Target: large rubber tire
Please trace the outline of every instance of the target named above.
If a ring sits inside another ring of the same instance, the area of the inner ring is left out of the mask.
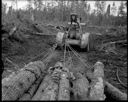
[[[62,32],[58,32],[56,36],[56,41],[57,45],[61,46],[63,42],[64,37],[64,33]]]
[[[92,34],[90,34],[89,37],[87,48],[88,53],[89,51],[93,51],[94,49],[94,42],[95,44],[94,39],[94,35]]]
[[[81,49],[85,49],[88,45],[89,37],[90,33],[84,33],[86,34],[82,34],[81,39],[80,47]]]
[[[62,32],[58,32],[56,36],[56,41],[57,45],[56,50],[63,50],[63,44],[65,37],[64,33]]]

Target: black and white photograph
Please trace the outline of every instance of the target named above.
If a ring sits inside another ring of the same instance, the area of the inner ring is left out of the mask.
[[[127,0],[1,0],[1,54],[1,68],[1,93],[2,101],[71,101],[111,101],[109,102],[123,100],[127,101],[127,86],[128,88],[127,75]]]

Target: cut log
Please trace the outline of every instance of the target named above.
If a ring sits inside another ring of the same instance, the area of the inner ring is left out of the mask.
[[[24,93],[24,92],[28,90],[31,85],[36,81],[36,78],[39,78],[40,75],[43,70],[45,66],[44,66],[43,62],[39,61],[36,62],[30,63],[25,67],[25,68],[21,70],[15,75],[13,75],[8,78],[4,78],[2,81],[2,100],[16,100],[21,97]],[[39,64],[41,65],[38,65]]]
[[[74,80],[73,88],[74,90],[73,91],[75,100],[88,100],[88,93],[89,83],[86,77],[79,73],[77,76],[79,77],[75,82]]]
[[[43,92],[40,100],[57,100],[58,88],[60,87],[58,86],[60,78],[61,70],[57,69],[56,68],[50,76],[49,83],[50,84],[46,87],[48,88],[45,88]]]
[[[115,100],[127,100],[127,94],[123,93],[118,89],[114,86],[108,82],[106,81],[104,81],[105,86],[104,87],[104,91],[106,92],[104,92],[106,96],[107,99],[111,99],[111,98]],[[87,75],[88,79],[90,79],[90,80],[94,78],[93,73],[89,72],[85,75]]]
[[[5,60],[7,61],[13,65],[16,71],[20,68],[19,66],[7,58]]]
[[[44,91],[42,95],[40,100],[56,100],[58,89],[58,84],[53,82],[54,81],[51,81],[48,86]]]
[[[31,99],[34,95],[34,94],[39,86],[43,77],[44,77],[42,74],[41,76],[30,88],[27,93],[26,93],[18,100],[31,100]]]
[[[69,82],[68,77],[69,77],[67,72],[62,72],[61,77],[60,84],[59,85],[59,89],[58,100],[70,100],[70,92],[69,87],[70,89]]]
[[[109,44],[122,43],[127,43],[127,40],[117,40],[119,41],[108,42],[104,44]]]
[[[58,87],[58,84],[53,81],[51,77],[51,75],[47,75],[44,79],[40,85],[40,86],[36,93],[33,97],[32,100],[56,100]]]
[[[127,94],[126,94],[122,92],[111,84],[109,82],[105,81],[105,92],[110,95],[113,99],[118,100],[127,100]]]
[[[48,75],[46,75],[44,79],[42,81],[38,89],[35,94],[32,98],[32,100],[40,100],[43,93],[45,89],[46,89],[50,82],[50,76]]]
[[[91,81],[90,88],[89,99],[92,100],[105,100],[104,89],[104,80],[103,82],[104,74],[104,67],[103,63],[99,62],[96,62],[95,66],[94,64],[94,70],[93,74],[94,76],[92,80]]]

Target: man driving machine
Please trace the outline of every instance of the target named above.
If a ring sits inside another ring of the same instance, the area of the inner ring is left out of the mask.
[[[81,18],[79,19],[77,14],[76,13],[72,13],[70,16],[70,20],[71,22],[69,27],[70,31],[70,35],[69,36],[70,38],[74,38],[74,40],[77,36],[76,35],[80,28],[80,22]]]

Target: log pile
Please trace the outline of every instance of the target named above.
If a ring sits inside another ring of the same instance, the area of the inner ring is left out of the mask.
[[[69,71],[70,70],[62,65],[64,64],[60,62],[56,63],[54,67],[50,67],[47,71],[47,73],[44,73],[45,67],[42,61],[35,61],[37,62],[32,62],[30,63],[18,72],[11,75],[9,77],[2,80],[2,100],[106,100],[107,96],[106,97],[106,93],[111,94],[111,96],[118,100],[127,100],[127,95],[116,88],[106,81],[105,82],[104,75],[104,67],[103,63],[99,62],[100,61],[96,62],[91,71],[86,73],[86,75],[82,74],[83,73],[78,72],[76,76],[72,75],[74,74]],[[75,98],[70,97],[72,92],[72,96]]]
[[[44,62],[38,61],[36,62],[30,63],[18,72],[16,73],[11,74],[8,78],[4,78],[2,81],[2,100],[16,100],[22,96],[30,87],[40,76],[43,72],[43,71],[45,68],[44,64],[42,63]]]

